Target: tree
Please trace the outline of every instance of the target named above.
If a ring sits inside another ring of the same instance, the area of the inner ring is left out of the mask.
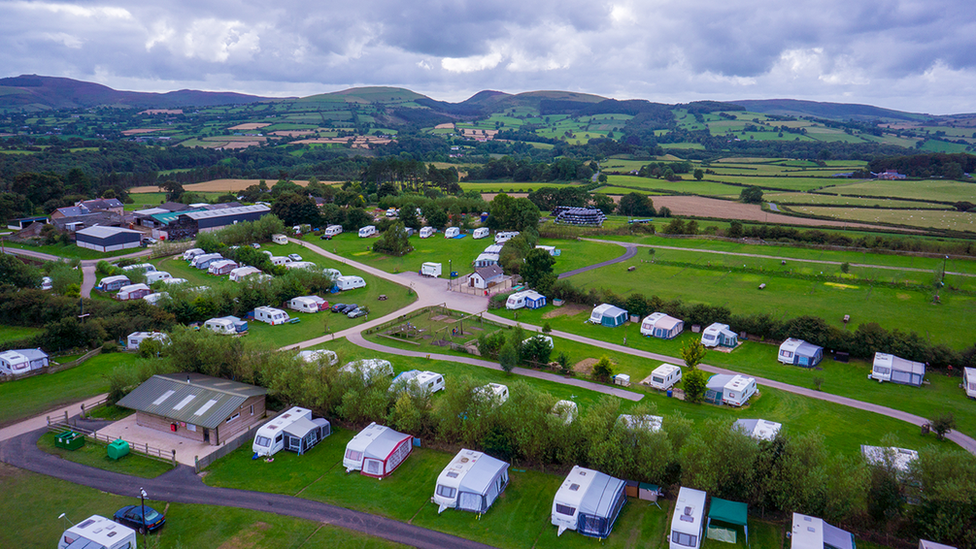
[[[700,341],[696,339],[681,347],[681,354],[687,367],[694,371],[704,358],[707,351],[705,347]]]
[[[373,217],[361,208],[349,208],[346,212],[346,220],[342,227],[346,230],[356,230],[367,225],[373,221]]]
[[[397,221],[386,230],[373,246],[374,251],[400,257],[410,252],[414,249],[410,244],[406,228],[402,222]]]
[[[613,373],[612,367],[613,365],[609,358],[604,355],[593,367],[591,376],[595,379],[601,381],[607,381],[612,377]]]
[[[22,261],[17,256],[10,254],[0,254],[0,286],[10,285],[20,289],[39,288],[41,284],[41,275],[38,269],[30,266]]]
[[[510,373],[519,361],[519,352],[512,343],[511,341],[507,341],[501,348],[498,354],[498,359],[502,368],[506,373]]]
[[[448,220],[448,214],[443,208],[433,203],[425,208],[423,212],[429,226],[433,227],[440,230],[447,226]]]
[[[610,215],[616,207],[616,204],[610,196],[603,194],[593,194],[593,207],[597,208],[606,215]]]
[[[956,428],[954,416],[951,412],[944,412],[929,421],[933,432],[935,432],[939,440],[944,440],[946,435],[952,430]]]
[[[635,192],[632,192],[622,197],[618,206],[618,211],[621,215],[639,217],[651,217],[656,215],[652,201],[649,196]]]
[[[704,176],[704,171],[699,168],[694,170],[693,175],[696,180],[700,181],[702,180]]]
[[[319,212],[317,207],[312,199],[304,195],[300,195],[296,193],[286,193],[279,196],[272,205],[271,212],[276,215],[288,226],[305,224],[318,225]]]
[[[694,403],[698,403],[703,400],[707,387],[707,379],[705,373],[701,370],[696,368],[683,375],[682,383],[684,388],[685,396],[685,400]]]
[[[553,268],[556,262],[554,258],[547,251],[543,249],[534,248],[525,256],[523,265],[521,266],[520,273],[525,283],[532,288],[537,288],[538,284],[545,276],[553,273]],[[551,281],[549,285],[551,289]]]
[[[735,220],[730,223],[729,229],[727,235],[730,238],[740,238],[744,235],[743,224],[739,221]]]
[[[166,200],[176,202],[181,198],[185,191],[181,184],[179,182],[172,180],[167,180],[160,185],[160,188],[166,191]]]
[[[552,349],[549,342],[545,337],[539,336],[535,336],[527,339],[521,346],[520,358],[522,363],[532,366],[543,367],[548,364]]]
[[[761,203],[763,200],[763,192],[761,188],[757,186],[750,186],[743,189],[740,194],[740,199],[746,203]]]

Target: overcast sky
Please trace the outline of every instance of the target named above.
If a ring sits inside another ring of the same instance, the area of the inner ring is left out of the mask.
[[[938,114],[976,112],[976,8],[971,0],[570,0],[356,0],[352,1],[144,0],[98,0],[67,2],[0,0],[0,77],[33,74],[70,77],[134,91],[167,91],[184,88],[229,91],[274,96],[303,96],[365,85],[402,86],[441,100],[460,101],[483,89],[517,92],[543,89],[578,91],[622,99],[639,98],[670,103],[707,99],[725,100],[785,98],[870,104],[900,110]]]

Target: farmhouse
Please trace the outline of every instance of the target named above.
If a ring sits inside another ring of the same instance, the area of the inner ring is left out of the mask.
[[[561,535],[567,529],[574,530],[583,535],[603,539],[608,537],[621,510],[626,501],[625,482],[595,470],[583,468],[577,465],[571,470],[554,497],[551,515],[551,523],[558,527],[557,536]]]
[[[739,375],[717,374],[708,379],[705,397],[706,401],[717,405],[726,404],[732,406],[741,406],[747,403],[749,399],[757,390],[756,382],[754,378]]]
[[[701,343],[706,347],[715,347],[719,346],[726,347],[734,347],[738,346],[737,335],[729,328],[728,324],[714,323],[704,329],[702,333]]]
[[[619,326],[625,323],[628,319],[628,311],[609,304],[601,304],[593,309],[588,322],[592,324],[596,324],[611,327]]]
[[[468,286],[481,289],[487,289],[501,282],[504,275],[502,268],[497,265],[490,265],[486,267],[476,268],[474,273],[468,276]]]
[[[791,549],[855,549],[854,537],[851,533],[832,526],[821,519],[797,513],[793,513],[791,538]]]
[[[143,233],[134,230],[115,227],[94,226],[76,231],[76,242],[79,247],[102,252],[107,252],[139,247],[141,244]]]
[[[40,369],[49,365],[49,356],[38,348],[36,349],[13,349],[0,353],[0,374],[9,375],[22,375]]]
[[[870,377],[880,382],[889,381],[896,383],[920,387],[924,381],[925,371],[925,364],[911,361],[887,353],[875,353],[872,370]]]
[[[110,212],[120,216],[124,216],[124,206],[121,201],[115,198],[106,199],[102,198],[95,199],[77,202],[74,206],[87,209],[90,212]]]
[[[733,425],[733,429],[736,429],[756,440],[773,440],[782,428],[782,424],[761,419],[739,419]]]
[[[814,367],[822,361],[823,355],[823,348],[807,342],[801,339],[789,338],[780,345],[778,355],[778,361],[784,364],[801,366],[810,368]]]
[[[137,299],[140,299],[154,292],[152,290],[148,285],[141,283],[137,284],[132,284],[121,287],[115,297],[117,299],[121,301],[125,301]]]
[[[413,437],[411,435],[397,432],[389,428],[373,422],[354,437],[347,445],[343,460],[343,464],[347,473],[359,469],[363,475],[381,479],[391,474],[411,454]]]
[[[662,312],[655,312],[643,319],[640,330],[642,335],[656,337],[664,339],[671,339],[680,334],[683,330],[684,325],[683,321],[668,315]]]
[[[259,428],[255,435],[252,448],[255,457],[270,456],[283,449],[295,452],[302,455],[331,434],[331,425],[329,421],[321,418],[313,418],[310,410],[295,406],[287,410]]]
[[[976,368],[965,368],[964,371],[963,381],[963,386],[967,396],[970,398],[976,398]]]
[[[112,291],[116,291],[125,286],[130,284],[130,281],[128,277],[124,275],[117,275],[113,276],[109,276],[102,279],[96,289],[103,292]]]
[[[267,391],[263,388],[239,382],[194,373],[156,374],[118,402],[119,406],[135,410],[138,425],[158,430],[171,432],[186,438],[215,445],[224,443],[258,423],[265,414],[265,396]]]
[[[505,489],[509,482],[508,470],[510,464],[480,452],[462,448],[455,457],[442,471],[438,477],[432,502],[438,505],[438,514],[447,509],[455,509],[474,512],[480,514],[485,513]]]

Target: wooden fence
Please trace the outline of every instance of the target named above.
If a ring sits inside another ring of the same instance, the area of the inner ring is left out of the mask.
[[[66,416],[64,420],[59,419],[53,420],[48,415],[47,420],[47,429],[52,432],[59,434],[68,431],[72,431],[80,433],[94,442],[107,445],[120,438],[97,434],[99,433],[69,423]],[[176,458],[176,450],[166,450],[150,446],[146,443],[137,444],[130,441],[126,441],[129,445],[130,452],[139,454],[143,456],[170,464],[175,468],[178,464]]]

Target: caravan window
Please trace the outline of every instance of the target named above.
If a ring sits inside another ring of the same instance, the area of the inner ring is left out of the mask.
[[[447,498],[454,498],[456,494],[456,490],[455,488],[442,485],[438,485],[436,491],[437,495]]]
[[[262,436],[258,436],[255,442],[256,445],[264,447],[268,447],[270,444],[270,438]]]
[[[890,369],[886,367],[874,367],[874,372],[875,372],[882,375],[887,375],[890,373]]]
[[[560,514],[571,516],[575,514],[576,510],[574,507],[572,507],[560,504],[556,504],[556,512]]]
[[[652,382],[662,384],[664,383],[664,378],[657,376],[653,376],[652,378]]]
[[[345,457],[349,460],[359,462],[362,458],[362,452],[357,451],[353,450],[347,450]]]
[[[678,532],[672,532],[672,542],[681,545],[689,547],[697,547],[697,536],[689,534]]]
[[[282,441],[283,436],[284,435],[280,434],[275,438],[275,442],[277,443]]]

